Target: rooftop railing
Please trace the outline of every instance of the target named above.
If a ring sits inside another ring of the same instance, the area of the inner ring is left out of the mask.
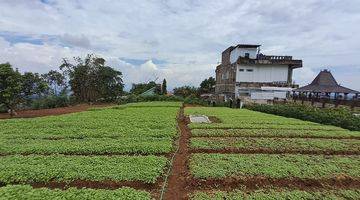
[[[262,60],[292,60],[292,56],[282,56],[268,55],[258,54],[257,59]]]

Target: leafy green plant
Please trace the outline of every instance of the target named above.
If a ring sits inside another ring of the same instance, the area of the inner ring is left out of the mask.
[[[246,109],[247,108],[253,110],[282,116],[295,118],[318,123],[332,125],[337,126],[351,130],[355,130],[360,131],[360,117],[354,116],[350,110],[343,108],[316,108],[316,107],[297,104],[278,104],[274,105],[260,104],[254,104],[252,105],[247,105]]]
[[[269,199],[286,200],[290,199],[294,200],[313,199],[343,199],[356,200],[360,195],[360,190],[333,190],[313,191],[291,190],[267,189],[269,190],[257,190],[249,192],[238,190],[233,191],[229,192],[220,191],[206,192],[197,192],[191,195],[189,199],[196,200],[225,200],[223,199],[230,200],[260,200]]]
[[[75,156],[53,155],[48,156],[32,155],[27,156],[15,155],[13,156],[4,156],[0,157],[0,182],[7,183],[49,182],[50,181],[63,181],[67,182],[77,180],[104,181],[104,180],[121,181],[143,181],[149,183],[154,183],[158,177],[162,175],[165,167],[169,162],[167,158],[160,156]]]
[[[297,119],[278,116],[270,114],[266,114],[249,110],[243,109],[218,108],[204,107],[192,107],[185,109],[185,114],[201,115],[214,116],[218,117],[222,123],[199,124],[195,123],[189,125],[190,128],[197,129],[212,129],[216,128],[225,129],[277,129],[300,130],[326,130],[330,131],[337,130],[345,130],[335,126],[330,126],[322,125],[317,123],[305,121]]]
[[[55,140],[37,139],[25,139],[21,138],[9,139],[0,139],[0,155],[17,154],[73,154],[77,155],[106,154],[153,154],[170,153],[173,149],[173,138],[137,137],[121,137],[119,138],[95,138],[73,139],[59,139]]]
[[[192,138],[190,144],[191,148],[196,149],[234,149],[255,150],[259,150],[259,149],[271,151],[285,151],[289,150],[296,151],[321,151],[326,152],[347,151],[360,152],[360,140],[346,139],[341,140],[335,139],[328,139],[300,138],[256,138],[240,137],[222,138],[217,137],[213,138]]]
[[[151,195],[147,192],[124,187],[119,189],[114,190],[94,189],[87,189],[85,188],[81,189],[73,188],[69,188],[65,190],[56,189],[38,188],[34,189],[29,185],[9,185],[0,188],[0,195],[1,199],[6,200],[26,200],[35,199],[40,200],[57,199],[78,200],[76,199],[89,200],[151,200]]]
[[[221,129],[192,129],[191,132],[193,137],[211,136],[212,137],[220,137],[224,136],[225,137],[229,136],[234,137],[232,136],[247,137],[299,137],[324,138],[360,138],[360,131],[338,130],[312,130],[280,129],[275,129],[277,128],[269,129],[255,129],[257,128],[249,129]]]
[[[360,164],[360,156],[337,156],[315,155],[294,155],[286,154],[282,155],[270,154],[272,155],[262,154],[253,154],[249,155],[237,154],[193,154],[190,160],[190,170],[192,175],[196,178],[215,178],[219,179],[227,177],[262,176],[273,178],[292,178],[292,177],[305,179],[306,178],[318,179],[321,178],[333,178],[339,175],[344,175],[356,178],[360,178],[360,171],[357,169]]]

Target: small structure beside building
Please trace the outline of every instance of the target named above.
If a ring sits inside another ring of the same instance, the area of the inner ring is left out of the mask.
[[[294,90],[294,94],[298,93],[298,95],[301,94],[311,98],[312,96],[315,97],[331,98],[338,99],[347,99],[358,98],[358,96],[360,92],[355,90],[350,89],[339,85],[329,70],[322,70],[310,84],[303,87],[297,88],[299,89]],[[353,95],[349,98],[349,94]]]
[[[293,70],[302,67],[302,60],[295,60],[290,56],[281,56],[265,55],[260,52],[260,45],[239,44],[228,48],[222,52],[222,57],[221,64],[216,67],[216,81],[215,92],[218,101],[238,100],[240,99],[245,102],[247,101],[266,102],[275,98],[281,99],[285,99],[296,86],[292,81]]]

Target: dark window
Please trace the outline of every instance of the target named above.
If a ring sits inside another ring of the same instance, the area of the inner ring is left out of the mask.
[[[250,54],[249,56],[249,53],[245,53],[245,58],[249,58]]]
[[[244,69],[239,69],[240,72],[244,72]]]
[[[245,71],[249,72],[253,72],[253,69],[248,69]]]

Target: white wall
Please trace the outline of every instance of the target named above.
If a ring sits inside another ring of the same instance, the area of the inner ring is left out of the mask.
[[[236,82],[282,82],[282,81],[286,82],[288,79],[288,66],[284,65],[265,65],[253,66],[241,65],[237,65],[236,78]],[[240,69],[242,69],[245,71],[240,71]],[[247,70],[253,70],[252,72]]]
[[[245,57],[245,53],[249,53],[249,58],[254,59],[256,59],[257,55],[257,48],[238,48],[240,47],[233,49],[230,54],[230,63],[235,63],[240,56],[243,57]]]

